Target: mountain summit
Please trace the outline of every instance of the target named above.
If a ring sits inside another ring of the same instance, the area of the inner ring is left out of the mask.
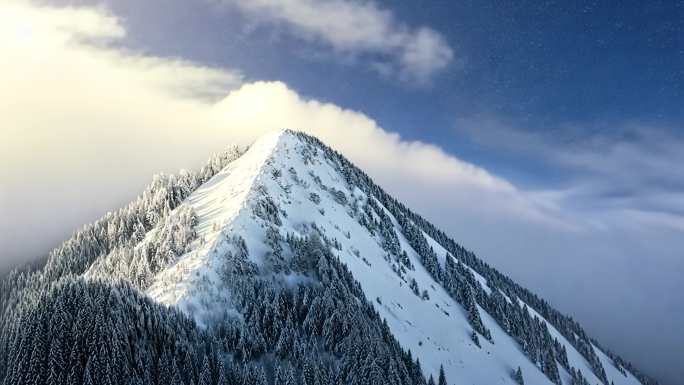
[[[490,266],[388,194],[348,160],[313,137],[287,130],[266,134],[246,150],[234,148],[213,158],[201,171],[173,176],[158,176],[137,201],[83,229],[50,254],[46,267],[30,273],[15,271],[1,282],[0,378],[7,384],[88,384],[92,383],[133,384],[490,384],[645,385],[650,381],[614,354],[603,349],[574,321]]]

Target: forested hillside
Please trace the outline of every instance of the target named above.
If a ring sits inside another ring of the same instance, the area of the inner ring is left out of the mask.
[[[209,385],[240,384],[425,384],[494,383],[591,385],[655,384],[630,364],[601,347],[573,320],[483,261],[377,186],[368,175],[314,137],[282,130],[261,139],[248,149],[233,148],[213,158],[200,171],[158,176],[136,201],[80,230],[50,254],[43,268],[13,271],[0,282],[0,379],[5,384],[186,384]]]

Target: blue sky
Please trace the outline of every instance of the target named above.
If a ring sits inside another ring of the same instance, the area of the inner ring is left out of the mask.
[[[676,359],[684,354],[684,299],[684,261],[680,254],[684,243],[684,6],[681,1],[620,2],[502,1],[359,2],[352,0],[260,0],[74,1],[54,0],[35,3],[3,22],[22,44],[0,41],[9,59],[0,64],[0,80],[36,79],[16,85],[6,96],[14,108],[0,118],[6,134],[0,172],[8,187],[0,204],[15,220],[0,220],[0,241],[8,245],[8,261],[24,260],[45,251],[77,227],[132,199],[154,172],[194,166],[229,142],[247,143],[265,129],[281,124],[312,132],[337,147],[393,193],[513,278],[550,299],[557,307],[576,316],[601,341],[667,383],[675,384],[684,374]],[[36,228],[45,233],[45,242],[29,242]],[[31,154],[49,154],[48,167]],[[73,6],[88,12],[51,12]],[[210,127],[199,134],[188,126]],[[43,63],[38,51],[53,55]],[[36,61],[35,68],[26,64],[26,57]]]
[[[368,114],[381,124],[406,138],[434,142],[464,158],[525,183],[536,185],[564,182],[556,169],[541,166],[533,156],[517,154],[480,146],[474,138],[482,130],[481,120],[495,120],[513,130],[540,135],[559,145],[582,144],[589,137],[615,141],[632,140],[634,126],[655,127],[679,138],[684,115],[681,101],[684,90],[684,40],[681,2],[670,1],[606,3],[592,2],[521,1],[401,2],[375,3],[375,8],[392,14],[393,23],[409,29],[428,28],[440,36],[453,55],[449,63],[419,81],[402,79],[399,74],[383,75],[374,68],[375,61],[393,64],[391,55],[380,50],[338,49],[326,39],[286,21],[255,15],[228,1],[208,1],[204,4],[176,1],[164,2],[162,13],[158,2],[121,1],[105,2],[106,6],[124,19],[128,33],[125,46],[159,55],[188,58],[204,64],[240,70],[250,80],[282,80],[301,94]]]

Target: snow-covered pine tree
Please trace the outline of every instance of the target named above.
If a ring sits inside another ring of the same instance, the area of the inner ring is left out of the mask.
[[[518,385],[524,385],[524,380],[522,371],[519,365],[517,369],[513,374],[513,378]]]

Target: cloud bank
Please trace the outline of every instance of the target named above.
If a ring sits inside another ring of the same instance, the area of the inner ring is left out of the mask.
[[[561,130],[532,132],[493,116],[459,119],[456,126],[459,133],[489,150],[507,154],[518,159],[521,165],[531,161],[545,164],[548,168],[559,170],[571,180],[568,187],[559,187],[556,191],[538,192],[548,201],[569,209],[583,217],[586,226],[597,230],[612,229],[617,227],[638,230],[644,227],[680,231],[684,231],[684,170],[677,165],[684,164],[684,137],[658,125],[636,122],[613,122],[609,134],[597,127],[590,129],[568,124]]]
[[[478,167],[448,155],[436,146],[419,142],[408,142],[380,127],[368,116],[327,103],[305,98],[282,82],[243,82],[239,72],[207,67],[180,59],[153,57],[119,48],[116,43],[127,33],[119,19],[101,9],[36,7],[20,2],[0,5],[0,50],[5,55],[0,65],[0,119],[0,177],[3,181],[0,199],[0,241],[5,247],[5,263],[44,252],[48,248],[45,242],[35,242],[36,234],[53,243],[68,235],[64,229],[72,229],[131,199],[156,171],[174,172],[183,167],[197,167],[210,154],[232,143],[247,144],[271,129],[290,128],[314,134],[341,151],[397,194],[409,189],[426,197],[447,192],[451,199],[467,209],[469,200],[478,199],[490,213],[504,212],[534,221],[561,223],[541,205],[526,196],[510,183]],[[340,2],[326,4],[351,17],[362,11],[366,25],[382,19],[380,34],[397,31],[390,16],[371,5],[359,7]],[[367,34],[362,31],[358,37],[336,37],[335,44],[352,49]],[[381,39],[367,47],[380,47],[387,43]]]
[[[390,11],[379,7],[372,2],[348,0],[255,0],[251,1],[221,0],[239,9],[255,21],[271,25],[280,25],[303,39],[322,43],[343,54],[365,55],[372,58],[374,68],[384,73],[392,73],[405,80],[421,83],[427,82],[434,74],[447,67],[453,59],[453,51],[442,35],[428,27],[412,28],[398,21]]]

